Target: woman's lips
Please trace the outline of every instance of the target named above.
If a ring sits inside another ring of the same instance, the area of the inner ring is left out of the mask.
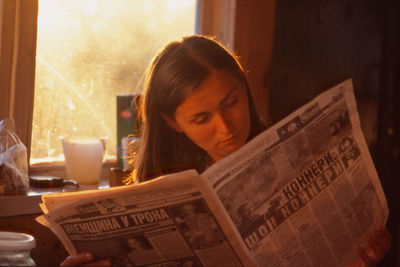
[[[232,136],[232,137],[226,139],[220,142],[221,145],[230,145],[235,143],[236,141],[236,136]]]

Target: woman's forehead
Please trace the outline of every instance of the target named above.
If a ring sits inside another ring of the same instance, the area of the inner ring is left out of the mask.
[[[231,74],[225,71],[215,71],[208,76],[199,86],[195,88],[189,96],[183,101],[178,106],[175,112],[175,115],[185,115],[193,113],[201,112],[205,109],[212,108],[213,106],[217,106],[234,92],[241,89],[245,89],[244,84]]]

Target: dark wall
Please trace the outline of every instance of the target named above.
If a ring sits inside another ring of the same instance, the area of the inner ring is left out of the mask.
[[[399,219],[400,171],[400,115],[395,115],[400,113],[400,83],[399,78],[400,24],[396,14],[400,14],[400,0],[286,0],[276,2],[276,19],[274,49],[271,66],[270,116],[275,123],[325,90],[347,79],[352,77],[362,128],[365,136],[389,203],[390,213],[389,221],[387,226],[393,235],[393,249],[387,256],[381,266],[400,266],[396,258],[398,249],[397,242]]]
[[[380,69],[382,62],[382,45],[384,16],[381,0],[337,0],[333,1],[303,0],[285,1],[277,1],[276,10],[276,25],[274,51],[272,62],[271,99],[271,117],[276,120],[281,118],[313,98],[316,94],[349,78],[353,79],[356,97],[364,100],[378,95]]]

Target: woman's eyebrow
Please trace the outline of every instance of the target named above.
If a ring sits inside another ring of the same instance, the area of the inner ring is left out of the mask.
[[[222,100],[221,103],[225,103],[223,102],[227,101],[228,98],[238,89],[237,86],[234,86],[225,96]]]
[[[229,92],[228,90],[228,92],[223,98],[220,102],[221,103],[223,103],[238,89],[237,86],[233,86]],[[205,116],[209,113],[207,112],[199,112],[188,116],[188,119],[196,119],[198,117]]]

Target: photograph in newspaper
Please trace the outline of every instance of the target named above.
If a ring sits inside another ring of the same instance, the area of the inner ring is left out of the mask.
[[[181,231],[192,248],[199,248],[205,245],[216,242],[223,241],[224,239],[222,231],[219,229],[217,224],[211,213],[207,210],[204,201],[191,201],[178,206],[172,210],[175,216],[175,221],[177,221]]]
[[[373,227],[385,224],[388,214],[387,203],[361,130],[355,102],[351,80],[347,80],[324,93],[254,139],[244,147],[216,164],[202,174],[211,182],[249,252],[260,266],[336,266],[340,266],[348,262],[355,247],[359,245],[363,236]]]

